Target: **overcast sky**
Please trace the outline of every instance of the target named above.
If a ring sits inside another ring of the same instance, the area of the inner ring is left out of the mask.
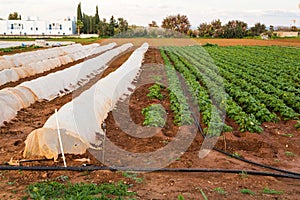
[[[83,12],[90,15],[94,15],[95,11],[95,6],[99,5],[99,14],[101,18],[109,18],[112,14],[116,17],[122,17],[128,20],[130,24],[143,25],[145,26],[154,19],[160,26],[162,20],[165,16],[179,13],[187,15],[191,23],[194,28],[203,22],[209,22],[215,19],[220,19],[224,23],[230,20],[235,19],[243,20],[251,26],[257,22],[261,22],[267,25],[289,25],[293,24],[292,20],[297,20],[295,25],[300,26],[300,11],[299,6],[300,0],[162,0],[99,0],[81,0]],[[49,19],[53,20],[62,19],[69,17],[74,18],[76,15],[76,8],[80,0],[0,0],[0,18],[7,19],[10,12],[18,11],[24,20],[29,16],[37,16],[43,20]]]

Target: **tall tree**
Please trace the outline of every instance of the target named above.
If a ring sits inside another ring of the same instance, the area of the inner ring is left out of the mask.
[[[149,23],[149,27],[155,27],[156,28],[160,26],[158,26],[156,21],[151,21],[153,22]]]
[[[89,17],[89,33],[93,34],[94,32],[94,18],[90,16]]]
[[[81,27],[82,29],[84,25],[82,21],[78,20],[77,20],[76,24],[77,28],[77,32],[79,36],[80,34]]]
[[[96,33],[94,34],[98,33],[100,19],[98,10],[98,6],[96,6],[96,11],[93,21],[93,33]]]
[[[95,24],[99,24],[100,20],[99,14],[98,11],[98,6],[96,6],[96,13],[94,19],[95,17]]]
[[[80,2],[77,7],[77,21],[80,20],[78,21],[82,21],[83,15],[82,16],[81,6],[81,2]]]
[[[210,24],[204,23],[200,24],[198,28],[200,38],[201,37],[218,37],[223,34],[223,29],[221,21],[219,19],[217,20],[213,20]]]
[[[162,24],[162,28],[164,28],[176,31],[187,34],[188,30],[189,30],[191,25],[189,21],[187,16],[186,15],[182,15],[178,14],[179,15],[168,16],[163,20]]]
[[[255,26],[250,28],[250,30],[249,35],[254,36],[259,36],[261,34],[266,32],[267,30],[266,31],[266,26],[265,24],[257,23],[256,22]]]
[[[118,26],[116,21],[114,17],[115,16],[111,16],[109,24],[108,29],[109,36],[114,36],[115,32],[115,28]]]
[[[98,24],[98,32],[99,36],[104,37],[104,36],[108,36],[109,35],[108,32],[108,28],[109,24],[107,23],[105,17],[102,21],[101,19],[100,22]]]
[[[21,15],[18,14],[18,12],[12,12],[14,13],[10,13],[8,17],[8,20],[21,20]]]
[[[220,19],[216,20],[213,20],[211,23],[211,36],[214,37],[218,37],[222,35],[223,34],[223,30],[222,23],[220,20]]]
[[[77,31],[78,35],[80,35],[80,31],[84,26],[84,24],[82,20],[82,15],[81,6],[81,2],[80,2],[77,7],[77,22],[76,20]]]
[[[202,37],[209,37],[211,36],[210,32],[211,26],[211,24],[203,23],[201,23],[198,28],[197,28],[199,32],[199,36]]]
[[[118,18],[118,28],[120,33],[124,32],[128,30],[128,24],[127,20],[126,20],[123,18]]]
[[[224,32],[222,36],[226,38],[241,38],[246,36],[247,32],[247,27],[248,27],[247,23],[243,22],[244,21],[235,20],[231,20],[233,21],[229,21],[223,28],[224,28]]]

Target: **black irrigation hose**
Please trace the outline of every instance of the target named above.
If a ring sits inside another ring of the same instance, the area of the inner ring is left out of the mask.
[[[226,152],[222,150],[215,147],[213,147],[213,151],[214,150],[227,156],[229,156],[244,162],[247,163],[261,167],[268,169],[274,170],[279,172],[283,172],[284,173],[293,175],[298,176],[300,177],[300,173],[298,173],[282,169],[259,163],[245,159],[234,155]],[[203,138],[205,139],[207,137],[204,134],[203,130],[199,122],[195,117],[193,113],[192,114],[192,115],[197,126]]]
[[[274,170],[279,172],[283,172],[284,173],[293,175],[300,176],[300,173],[298,173],[282,169],[274,167],[267,165],[266,165],[252,161],[236,156],[226,152],[222,150],[218,149],[214,147],[213,146],[213,150],[214,150],[221,153],[226,155],[229,156],[230,156],[241,161],[254,165],[268,169]]]
[[[266,176],[270,176],[274,177],[285,178],[300,179],[300,176],[293,175],[289,174],[283,174],[267,172],[252,171],[240,170],[218,169],[195,168],[136,168],[118,167],[94,166],[81,167],[77,167],[49,166],[0,166],[0,170],[12,170],[35,171],[80,171],[78,172],[87,171],[106,170],[115,171],[119,171],[142,172],[192,172],[196,173],[194,172],[200,173],[198,172],[207,173],[221,173],[242,174],[253,175]]]

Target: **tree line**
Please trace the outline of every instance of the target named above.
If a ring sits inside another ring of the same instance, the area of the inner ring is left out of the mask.
[[[100,19],[98,10],[98,6],[96,6],[96,11],[95,15],[88,15],[82,12],[81,7],[81,3],[79,3],[77,7],[77,22],[76,20],[77,32],[78,34],[82,33],[87,34],[97,34],[101,37],[106,37],[113,36],[122,32],[123,32],[127,31],[129,26],[127,20],[121,17],[116,19],[112,15],[108,22],[105,18],[101,19]]]
[[[196,30],[191,30],[191,25],[187,16],[178,14],[165,17],[162,22],[161,28],[169,30],[167,32],[155,31],[153,28],[160,28],[156,21],[149,22],[149,28],[133,26],[129,26],[127,20],[120,18],[116,19],[112,15],[108,22],[105,18],[101,20],[98,11],[98,6],[96,6],[96,12],[94,16],[90,16],[81,12],[81,3],[79,3],[77,9],[77,21],[78,33],[91,33],[98,34],[100,37],[113,36],[117,34],[122,37],[155,37],[159,36],[166,37],[176,37],[177,35],[170,32],[177,32],[192,37],[201,37],[224,38],[241,38],[249,36],[254,37],[263,34],[271,36],[275,30],[272,25],[267,29],[266,25],[258,22],[252,27],[248,27],[248,23],[238,20],[232,20],[224,24],[218,19],[208,23],[201,23]],[[297,27],[278,27],[277,30],[290,31],[298,31]]]
[[[232,20],[224,24],[218,19],[208,23],[201,23],[196,30],[191,30],[191,25],[187,16],[178,14],[165,17],[162,22],[161,26],[158,25],[156,21],[152,21],[147,28],[133,25],[129,26],[128,21],[122,17],[116,18],[112,15],[109,20],[100,18],[99,13],[98,6],[96,6],[96,11],[94,15],[88,15],[82,12],[81,7],[81,3],[79,3],[77,7],[77,18],[76,22],[77,30],[77,34],[97,34],[101,37],[109,37],[117,35],[120,37],[180,37],[184,35],[191,37],[229,38],[241,38],[250,36],[253,37],[263,34],[270,36],[272,36],[274,31],[300,31],[296,26],[286,27],[275,27],[271,25],[267,29],[266,25],[258,22],[252,27],[248,27],[248,23],[238,20]],[[17,12],[9,13],[8,20],[21,20],[21,16]],[[158,30],[159,27],[165,30]]]

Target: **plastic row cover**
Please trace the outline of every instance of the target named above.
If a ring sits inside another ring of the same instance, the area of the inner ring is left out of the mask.
[[[64,70],[49,74],[47,76],[41,77],[31,81],[25,82],[20,85],[31,89],[39,99],[51,100],[63,94],[74,90],[78,88],[86,82],[87,82],[96,75],[102,72],[107,67],[106,64],[114,57],[118,55],[134,45],[131,44],[126,44],[114,49],[104,53],[97,57],[78,64]]]
[[[45,60],[62,56],[72,54],[70,55],[75,54],[76,56],[76,52],[81,52],[80,54],[84,55],[85,52],[93,49],[99,46],[99,44],[94,44],[83,46],[80,44],[75,44],[67,46],[59,47],[58,47],[42,50],[33,51],[20,53],[12,55],[5,55],[1,57],[0,58],[0,70],[12,68],[17,67],[24,67],[36,62]]]
[[[1,57],[0,58],[0,70],[10,68],[24,66],[27,64],[55,57],[57,57],[71,53],[77,51],[82,48],[82,44],[74,44],[74,45],[59,47],[40,50],[27,52],[19,53],[11,55],[5,55]]]
[[[101,73],[107,66],[105,65],[119,54],[123,52],[132,46],[132,44],[126,44],[117,48],[104,53],[97,57],[86,61],[82,63],[73,66],[64,70],[49,74],[46,76],[35,79],[31,81],[25,82],[14,88],[7,88],[0,91],[0,106],[1,110],[0,117],[0,125],[3,125],[4,121],[9,121],[14,118],[19,110],[28,106],[33,103],[37,100],[44,100],[42,99],[50,100],[58,96],[64,95],[78,88],[86,82],[97,74]]]
[[[27,67],[22,67],[6,69],[0,71],[0,86],[5,84],[9,82],[14,82],[19,80],[22,78],[30,77],[31,76],[48,71],[55,68],[91,55],[100,53],[105,51],[111,49],[116,46],[116,43],[110,43],[110,44],[103,46],[97,46],[96,48],[92,48],[88,46],[83,47],[83,50],[73,53],[75,52],[69,54],[56,57],[45,60],[39,61],[26,66]]]
[[[138,76],[144,55],[148,48],[148,44],[145,43],[133,53],[127,61],[118,69],[99,81],[88,90],[82,93],[82,94],[65,105],[58,111],[57,116],[54,114],[48,119],[43,128],[35,130],[29,134],[25,142],[24,158],[37,157],[44,156],[49,159],[53,158],[56,160],[61,151],[60,151],[57,133],[56,117],[58,118],[59,126],[63,143],[64,153],[77,154],[84,154],[88,148],[98,149],[101,145],[102,141],[101,139],[105,133],[101,128],[102,122],[106,119],[108,114],[115,106],[117,102],[125,95],[131,94],[130,90],[134,88],[132,81]]]

